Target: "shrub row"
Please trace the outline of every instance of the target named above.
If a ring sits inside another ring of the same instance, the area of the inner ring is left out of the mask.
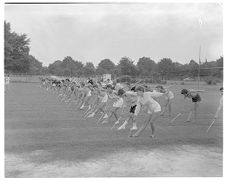
[[[124,76],[119,78],[118,77],[117,82],[126,83],[124,82],[130,83],[134,83],[138,82],[142,84],[143,83],[149,84],[147,83],[154,84],[165,84],[168,82],[164,80],[162,80],[156,79],[158,80],[149,79],[145,78],[147,79],[141,79],[143,80],[136,79],[129,76]]]

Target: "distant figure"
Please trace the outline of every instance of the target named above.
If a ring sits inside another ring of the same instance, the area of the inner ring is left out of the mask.
[[[10,78],[8,73],[5,78],[5,93],[7,91],[9,83],[10,83]]]
[[[220,88],[221,95],[222,95],[220,99],[218,108],[214,116],[214,118],[210,125],[206,131],[208,133],[210,129],[213,125],[216,120],[217,120],[219,112],[222,110],[223,106],[223,87]]]
[[[10,82],[10,78],[8,73],[5,78],[5,84],[7,84],[7,86]]]
[[[219,112],[222,110],[223,104],[223,87],[220,88],[221,95],[222,95],[220,99],[218,108],[215,114],[214,119],[217,119],[218,117]]]
[[[184,89],[182,91],[181,89],[181,94],[184,95],[184,98],[189,98],[193,101],[191,102],[194,103],[194,108],[192,109],[191,110],[188,117],[187,121],[184,122],[190,122],[191,120],[191,115],[194,114],[194,121],[197,121],[197,113],[198,103],[201,102],[201,97],[196,91]]]
[[[172,91],[169,91],[162,86],[160,85],[155,87],[157,88],[157,90],[162,93],[168,92],[169,93],[165,94],[165,101],[162,112],[161,111],[161,116],[163,116],[165,112],[167,107],[168,107],[169,111],[169,115],[167,116],[171,117],[171,111],[172,113],[171,108],[172,100],[174,99],[174,95]]]

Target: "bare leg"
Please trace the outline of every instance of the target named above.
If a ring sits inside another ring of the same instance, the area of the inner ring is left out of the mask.
[[[131,118],[131,116],[127,118],[124,122],[118,129],[118,130],[125,129],[126,126]]]
[[[155,131],[155,127],[154,123],[157,119],[158,117],[159,119],[159,113],[154,113],[152,118],[150,122],[150,126],[152,131],[151,137],[154,138]]]
[[[114,117],[115,116],[117,122],[118,118],[116,111],[117,111],[116,109],[113,113]]]
[[[171,117],[171,103],[170,101],[168,105],[169,111],[169,117]]]
[[[130,118],[131,118],[132,122],[132,126],[133,125],[131,129],[133,130],[137,130],[137,125],[136,120],[134,114],[132,114]]]
[[[122,117],[119,117],[112,127],[111,129],[113,129],[118,123],[119,125],[119,122],[121,118]]]
[[[136,117],[137,116],[133,115],[131,116],[132,122],[132,128],[130,130],[129,137],[132,137],[133,135],[133,131],[137,130]]]
[[[104,113],[102,113],[102,114],[97,123],[97,124],[100,123],[104,115]]]
[[[197,113],[198,103],[196,101],[194,104],[194,122],[198,121],[197,120]]]
[[[137,137],[141,134],[142,130],[143,132],[144,130],[147,126],[151,120],[152,118],[152,113],[146,121],[144,121],[144,123],[140,129],[132,136]]]
[[[110,116],[102,123],[108,123],[112,116],[113,116],[113,112],[111,112]]]
[[[165,104],[161,113],[161,116],[163,116],[165,112],[167,104],[166,106]]]
[[[114,109],[113,111],[112,109],[110,116],[106,119],[105,120],[103,123],[108,123],[112,116],[114,115],[116,119],[117,122],[118,117],[117,119],[116,111],[119,109]]]
[[[98,123],[101,122],[105,114],[105,105],[103,105],[103,106],[99,108],[99,112],[102,114],[98,121]]]
[[[190,122],[192,120],[190,120],[192,115],[192,111],[191,110],[186,121],[184,122]]]

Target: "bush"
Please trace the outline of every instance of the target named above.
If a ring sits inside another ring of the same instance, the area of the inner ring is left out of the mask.
[[[206,80],[206,83],[209,85],[216,85],[217,84],[216,80]]]
[[[208,77],[207,79],[206,77],[205,83],[206,81],[207,85],[216,85],[218,81],[219,82],[219,80],[218,80],[214,77]]]
[[[158,80],[154,79],[155,80],[151,79],[144,79],[140,81],[139,82],[139,83],[144,84],[144,83],[147,84],[166,84],[167,82],[168,81],[162,80],[156,79]]]
[[[130,83],[136,83],[138,81],[136,79],[132,79]]]
[[[144,81],[146,84],[149,83],[153,83],[152,79],[145,79]]]
[[[160,80],[160,84],[167,84],[167,81],[166,80],[162,80],[161,82]]]
[[[132,83],[147,84],[167,84],[167,81],[165,80],[156,79],[152,79],[148,78],[139,80],[140,79],[132,78],[129,76],[123,76],[116,79],[117,82],[125,83],[128,82],[126,83],[130,83],[134,84]]]
[[[130,76],[124,76],[119,78],[118,77],[117,82],[126,82],[131,83],[131,79],[132,80]]]
[[[142,84],[145,83],[145,80],[141,80],[141,81],[138,82]]]

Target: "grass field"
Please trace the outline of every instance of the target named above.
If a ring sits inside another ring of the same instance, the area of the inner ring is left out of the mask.
[[[185,100],[180,93],[181,88],[194,88],[197,86],[187,85],[177,85],[171,88],[175,95],[175,99],[172,108],[174,117],[180,112],[186,113],[176,120],[171,126],[167,117],[161,117],[156,123],[157,128],[155,140],[149,137],[150,131],[149,127],[139,138],[128,138],[129,128],[125,131],[110,130],[112,124],[100,125],[96,125],[97,119],[90,119],[86,120],[82,118],[82,112],[75,111],[75,107],[59,101],[53,93],[45,90],[35,83],[12,83],[7,88],[5,95],[5,177],[105,177],[112,176],[116,177],[171,176],[222,176],[223,158],[223,122],[222,113],[208,134],[205,132],[212,120],[214,114],[217,108],[220,97],[219,90],[219,86],[206,86],[202,85],[201,89],[205,89],[205,93],[201,93],[202,101],[199,107],[198,121],[195,123],[184,123],[188,115],[188,112],[192,105],[190,100]],[[140,115],[138,125],[140,125],[144,117]]]

